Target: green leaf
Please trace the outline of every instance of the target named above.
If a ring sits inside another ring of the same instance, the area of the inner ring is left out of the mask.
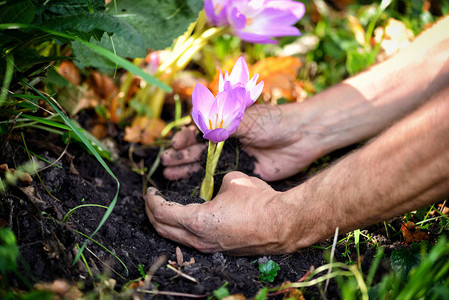
[[[55,17],[62,16],[75,15],[86,12],[91,12],[91,9],[96,12],[97,11],[104,11],[105,5],[104,6],[105,1],[103,0],[39,0],[31,0],[36,8],[36,18],[34,21],[34,25],[39,25],[46,21]]]
[[[94,13],[83,13],[71,16],[63,16],[54,18],[41,25],[47,28],[61,32],[73,33],[88,41],[93,36],[99,40],[103,36],[104,38],[103,31],[113,35],[115,40],[120,40],[123,45],[116,45],[117,54],[123,57],[131,57],[129,58],[141,57],[146,54],[144,40],[140,33],[129,24],[120,19],[102,12],[98,12]],[[107,44],[99,44],[107,49],[112,50],[111,42],[108,35],[106,36]],[[132,52],[128,51],[126,52],[122,51],[122,48],[128,49],[132,47],[133,48]],[[79,32],[85,33],[81,36]],[[126,48],[122,46],[126,44]]]
[[[277,271],[281,270],[280,269],[279,265],[275,262],[272,260],[270,260],[265,263],[260,263],[258,268],[261,273],[259,277],[261,281],[267,282],[273,282],[274,279],[277,275]]]
[[[390,260],[391,260],[391,264],[392,268],[396,273],[400,274],[405,277],[407,276],[409,272],[413,267],[418,265],[421,261],[420,248],[419,244],[413,244],[412,248],[410,249],[405,248],[397,249],[392,252]]]
[[[145,47],[158,50],[163,49],[171,45],[174,39],[183,34],[191,23],[197,19],[199,13],[203,7],[203,0],[198,0],[116,0],[117,10],[116,12],[113,1],[110,2],[107,7],[107,12],[118,17],[131,25],[140,32],[144,39]]]
[[[375,61],[376,56],[374,52],[370,51],[363,50],[360,48],[356,48],[358,49],[352,49],[347,51],[346,69],[350,75],[354,75],[363,70],[374,63]]]
[[[143,278],[147,275],[146,274],[144,270],[144,268],[142,264],[139,264],[138,267],[139,272],[142,278]]]
[[[139,57],[144,57],[146,53],[144,48],[129,42],[125,36],[114,34],[110,36],[104,33],[99,42],[93,38],[90,39],[90,43],[108,50],[112,52],[115,50],[116,54],[122,57],[134,58]],[[76,58],[75,63],[79,68],[93,67],[98,68],[101,72],[108,73],[113,71],[116,67],[115,63],[103,56],[99,56],[96,51],[95,51],[78,41],[74,41],[71,45],[74,54]]]
[[[256,295],[254,299],[255,300],[263,300],[267,299],[268,295],[268,289],[269,288],[265,287],[261,289]]]
[[[0,29],[10,30],[21,29],[37,29],[66,39],[79,41],[80,42],[96,52],[97,53],[105,57],[115,63],[119,66],[136,75],[142,77],[142,79],[149,83],[157,86],[167,92],[172,92],[171,86],[170,87],[154,77],[145,72],[140,68],[132,63],[108,50],[74,36],[68,34],[62,33],[46,28],[38,26],[26,24],[10,23],[5,24],[0,24]]]
[[[213,291],[213,295],[218,299],[222,299],[230,295],[229,291],[226,287],[228,284],[228,282],[224,282],[226,283],[221,286],[221,287]]]
[[[12,1],[5,1],[8,3],[1,5],[0,3],[0,23],[17,23],[15,22],[21,23],[30,24],[33,20],[35,13],[35,8],[30,0]]]
[[[15,271],[17,268],[17,259],[19,255],[19,250],[16,243],[16,238],[13,232],[8,228],[0,228],[0,274],[5,275],[6,272],[11,271]]]

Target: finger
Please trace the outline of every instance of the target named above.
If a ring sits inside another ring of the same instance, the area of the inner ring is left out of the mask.
[[[211,243],[203,240],[193,233],[185,229],[172,226],[164,224],[159,224],[154,226],[156,231],[162,236],[176,242],[196,249],[202,252],[209,253],[221,251],[224,250],[216,243]]]
[[[180,166],[168,167],[163,170],[163,174],[166,179],[174,181],[175,180],[187,179],[188,178],[197,172],[199,172],[202,168],[200,164],[201,163],[190,163],[192,164],[188,164]]]
[[[204,149],[208,146],[204,143],[198,143],[181,150],[169,149],[165,150],[161,156],[163,166],[176,166],[180,165],[199,161],[202,153]]]
[[[192,231],[190,227],[186,228],[183,223],[192,223],[188,221],[183,220],[188,219],[193,215],[193,210],[195,210],[199,204],[193,204],[185,206],[165,200],[157,189],[153,188],[149,188],[147,191],[145,205],[146,212],[149,219],[156,231],[161,235],[172,240],[195,248],[203,252],[214,252],[222,250],[217,243],[205,241],[205,239],[200,238],[196,233]]]
[[[160,192],[156,188],[150,187],[147,191],[145,198],[146,211],[149,217],[153,217],[156,222],[165,224],[177,227],[186,227],[183,225],[189,221],[196,214],[197,208],[200,204],[196,204],[182,205],[178,203],[165,200]]]
[[[176,133],[172,139],[172,147],[177,150],[186,148],[197,143],[196,136],[197,130],[195,126],[191,126],[187,127],[183,127],[180,131]]]

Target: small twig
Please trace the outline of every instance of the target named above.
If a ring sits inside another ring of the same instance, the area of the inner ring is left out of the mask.
[[[55,161],[48,165],[38,170],[37,172],[42,172],[40,171],[46,170],[46,169],[51,167],[60,161],[66,153],[70,144],[71,135],[69,130],[68,135],[68,140],[66,145],[64,149],[60,155]]]
[[[442,213],[446,205],[447,200],[444,200],[444,201],[441,206],[440,208],[440,212]]]
[[[127,279],[110,266],[99,258],[96,254],[87,247],[85,247],[86,250],[105,266],[115,273],[117,275],[123,279],[124,280],[126,280]]]
[[[332,265],[337,242],[339,230],[339,227],[336,227],[333,242],[330,257],[330,262],[328,262]],[[324,294],[326,294],[330,279],[329,277],[326,281],[325,285]],[[332,271],[332,266],[328,271],[328,276]]]
[[[201,295],[191,294],[176,292],[165,291],[151,290],[146,290],[138,288],[137,291],[140,292],[156,295],[165,295],[182,297],[189,298],[204,298],[208,296],[209,295]]]
[[[142,289],[148,289],[150,285],[152,279],[156,271],[166,262],[167,258],[166,256],[162,255],[156,261],[150,268],[145,277],[144,282]]]
[[[178,274],[176,275],[178,275],[187,279],[198,284],[199,284],[199,281],[191,276],[188,275],[184,273],[178,269],[169,264],[167,264],[167,269],[168,267],[171,271],[172,270]]]

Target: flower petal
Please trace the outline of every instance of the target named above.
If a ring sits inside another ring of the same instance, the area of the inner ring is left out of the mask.
[[[218,88],[218,92],[224,91],[223,90],[224,88],[224,84],[225,80],[224,75],[221,69],[219,69],[219,77]]]
[[[259,74],[255,74],[248,82],[245,86],[246,89],[249,90],[250,90],[256,86],[257,81],[259,77]]]
[[[265,82],[261,81],[255,87],[250,90],[249,89],[250,97],[250,98],[252,101],[253,102],[248,105],[248,103],[246,107],[248,107],[252,104],[258,99],[262,92],[263,91],[264,83]]]
[[[270,0],[266,5],[267,7],[271,7],[276,8],[282,10],[288,11],[294,14],[297,19],[298,20],[302,18],[304,16],[305,12],[305,6],[303,3],[295,1],[285,0]]]
[[[193,118],[195,123],[200,130],[204,133],[211,129],[208,126],[208,121],[207,124],[204,118],[203,115],[199,114],[196,114],[196,120],[193,113],[192,111],[192,118]]]
[[[247,18],[241,13],[237,7],[233,7],[231,10],[229,18],[229,23],[237,30],[243,29],[245,27],[247,20]]]
[[[227,14],[228,4],[229,0],[205,0],[204,5],[204,9],[209,23],[214,26],[222,26],[229,25],[228,21],[227,20]]]
[[[240,83],[244,86],[245,86],[249,79],[249,72],[248,67],[245,60],[243,56],[240,56],[238,60],[236,62],[230,74],[229,79],[229,80],[233,86],[234,85],[238,83]]]
[[[246,107],[247,101],[247,92],[245,88],[241,87],[231,88],[230,83],[226,82],[228,83],[225,87],[225,89],[221,96],[224,98],[219,98],[217,94],[217,102],[224,100],[222,107],[223,115],[222,113],[223,121],[223,128],[227,128],[231,133],[236,130],[244,114]],[[234,124],[237,127],[233,128]]]
[[[212,93],[204,85],[200,84],[196,84],[192,93],[192,117],[196,125],[204,132],[204,125],[200,124],[200,120],[199,116],[201,115],[204,123],[209,117],[211,109],[215,101]]]
[[[276,44],[277,42],[269,37],[269,36],[258,34],[240,31],[236,32],[237,36],[243,40],[251,43],[266,44]]]
[[[206,16],[208,20],[211,25],[216,26],[216,17],[213,2],[212,4],[212,0],[205,0],[204,3],[204,8]]]
[[[229,137],[231,133],[226,129],[222,128],[218,128],[213,130],[208,130],[203,136],[204,138],[209,140],[215,143],[217,143],[225,140]]]

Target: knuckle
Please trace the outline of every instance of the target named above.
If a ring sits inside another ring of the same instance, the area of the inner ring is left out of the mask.
[[[207,219],[209,217],[204,211],[200,210],[193,216],[192,221],[189,225],[188,228],[193,232],[198,235],[202,236],[204,233],[206,229]]]
[[[243,173],[239,171],[234,171],[226,174],[223,178],[223,182],[225,182],[229,184],[233,179],[240,178],[243,176],[248,176]]]

